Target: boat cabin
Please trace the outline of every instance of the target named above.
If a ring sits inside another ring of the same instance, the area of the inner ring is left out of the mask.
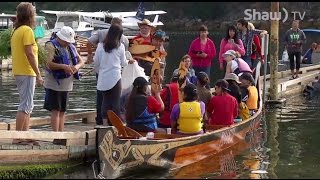
[[[44,38],[45,36],[45,31],[49,30],[48,26],[47,21],[46,21],[44,16],[36,16],[36,26],[34,30],[33,29],[34,33],[36,39]],[[16,19],[16,15],[12,14],[6,14],[2,13],[1,15],[0,13],[0,30],[6,30],[10,28],[13,28],[15,17]]]
[[[11,28],[13,28],[13,21],[10,19],[16,16],[12,14],[6,14],[2,13],[1,15],[0,13],[0,29],[1,31],[4,30]]]
[[[64,26],[68,26],[72,28],[73,28],[76,33],[76,34],[80,35],[84,37],[90,37],[93,30],[93,25],[85,21],[83,15],[77,13],[67,12],[63,12],[65,13],[56,14],[57,17],[54,28],[54,31],[58,31],[60,29]]]

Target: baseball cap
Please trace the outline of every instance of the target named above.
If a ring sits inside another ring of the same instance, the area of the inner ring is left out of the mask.
[[[145,78],[140,76],[141,77],[138,77],[134,80],[133,85],[134,86],[142,87],[148,85],[149,85],[149,83]]]
[[[235,59],[236,57],[236,52],[233,50],[230,50],[226,51],[223,55],[223,56],[230,55],[234,57]]]
[[[241,84],[240,80],[239,82],[239,77],[234,73],[230,73],[228,74],[223,78],[226,80],[232,80],[239,84]]]
[[[254,82],[253,76],[249,73],[246,72],[244,73],[240,76],[240,79],[244,79],[250,81],[251,83],[255,83]]]
[[[158,30],[154,33],[153,38],[157,38],[162,40],[165,41],[166,39],[166,33],[165,32],[161,30]]]

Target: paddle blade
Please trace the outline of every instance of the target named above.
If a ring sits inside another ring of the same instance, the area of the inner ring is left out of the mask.
[[[138,138],[143,137],[141,134],[134,130],[126,126],[124,126],[125,129],[128,135],[128,136]]]
[[[111,110],[108,110],[107,112],[108,118],[112,125],[116,128],[117,128],[119,135],[124,137],[128,137],[128,135],[125,129],[124,124],[123,124],[121,119]]]

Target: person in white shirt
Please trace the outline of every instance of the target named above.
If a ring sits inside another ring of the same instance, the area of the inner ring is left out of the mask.
[[[98,43],[103,43],[109,30],[110,29],[102,29],[93,33],[93,35],[88,39],[87,44],[88,57],[87,58],[87,64],[91,64],[93,61],[93,56],[92,47],[98,45]],[[96,113],[97,111],[96,120],[96,124],[98,125],[102,125],[103,123],[101,115],[102,97],[102,93],[98,90],[97,89],[96,104]],[[132,57],[129,51],[128,50],[129,45],[129,41],[127,37],[122,34],[120,41],[124,45],[126,52],[129,56],[129,58],[127,55],[127,59],[132,58]],[[117,17],[113,17],[111,21],[111,25],[117,24],[121,26],[122,26],[122,19]],[[98,73],[96,73],[96,79],[98,79]]]
[[[121,84],[121,68],[128,65],[126,58],[124,45],[120,41],[123,31],[122,27],[116,24],[111,26],[103,43],[98,44],[94,58],[95,71],[100,75],[97,82],[97,90],[101,91],[103,95],[102,105],[101,110],[101,115],[103,120],[103,124],[106,125],[112,124],[107,120],[107,110],[113,110],[120,117],[120,106]]]

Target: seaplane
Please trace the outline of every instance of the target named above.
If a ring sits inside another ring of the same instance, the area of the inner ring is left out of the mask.
[[[95,30],[102,29],[108,29],[111,25],[111,21],[113,17],[117,17],[122,19],[123,23],[122,23],[125,35],[129,35],[130,32],[137,31],[139,30],[138,23],[148,16],[156,15],[155,16],[152,22],[152,26],[159,26],[164,25],[159,19],[159,15],[167,13],[161,10],[159,11],[145,11],[143,4],[143,2],[140,2],[137,11],[125,12],[115,12],[103,11],[95,12],[73,11],[62,11],[40,10],[44,13],[51,14],[55,14],[57,17],[55,24],[54,31],[58,30],[63,26],[69,26],[73,28],[77,34],[82,35],[86,37],[90,36],[90,33]]]

